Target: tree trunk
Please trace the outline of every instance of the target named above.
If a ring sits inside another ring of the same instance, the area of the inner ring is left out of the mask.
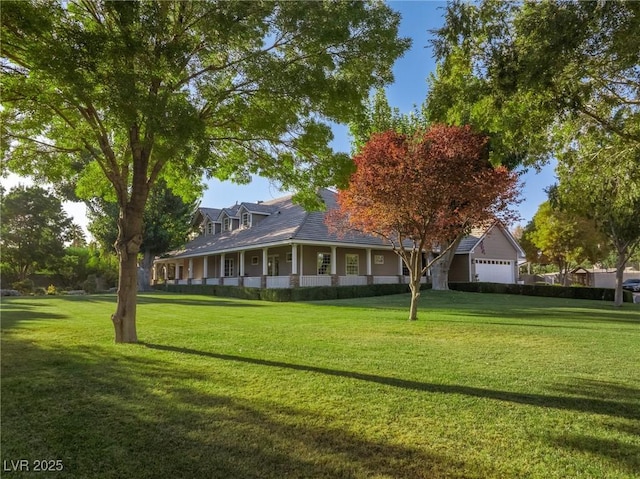
[[[139,281],[138,288],[139,291],[151,291],[151,282],[153,262],[154,257],[151,251],[147,249],[148,250],[144,250],[141,266],[142,271],[141,277],[142,281]]]
[[[142,241],[142,225],[144,204],[135,208],[131,201],[126,208],[121,208],[118,224],[118,236],[115,246],[119,259],[119,278],[117,298],[117,308],[111,318],[115,329],[115,343],[137,343],[136,318],[137,294],[137,284],[138,272],[137,257]]]
[[[422,265],[422,251],[414,249],[410,255],[408,268],[410,276],[411,306],[408,320],[413,321],[417,320],[418,301],[420,296]]]
[[[450,264],[446,256],[449,255],[445,255],[433,263],[431,267],[432,289],[440,291],[449,290],[448,285],[448,275]]]
[[[420,295],[420,277],[418,277],[417,281],[412,278],[410,282],[411,300],[410,311],[408,320],[413,321],[417,320],[418,303]]]
[[[449,278],[448,274],[457,249],[462,240],[465,235],[459,235],[454,241],[449,250],[439,259],[433,263],[431,267],[432,285],[432,290],[449,290],[448,286]],[[444,250],[451,245],[448,243],[441,246]]]
[[[625,252],[618,252],[616,259],[616,277],[614,297],[614,305],[618,307],[622,306],[623,302],[623,291],[622,287],[623,279],[623,275],[626,263],[626,256]]]

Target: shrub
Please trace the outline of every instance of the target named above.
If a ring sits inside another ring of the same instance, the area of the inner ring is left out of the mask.
[[[578,287],[574,286],[566,287],[555,285],[541,285],[537,284],[533,285],[515,284],[487,283],[450,283],[449,288],[453,290],[471,292],[490,293],[513,294],[532,296],[550,297],[574,299],[584,299],[614,301],[615,290],[610,288],[604,288]],[[627,291],[623,291],[623,300],[626,302],[633,302],[633,296]]]
[[[55,285],[51,284],[47,287],[46,292],[46,294],[49,295],[57,295],[58,293],[58,291]]]
[[[23,280],[19,281],[13,283],[12,286],[13,289],[18,291],[22,294],[28,294],[32,293],[34,288],[34,284],[32,280],[28,279]]]

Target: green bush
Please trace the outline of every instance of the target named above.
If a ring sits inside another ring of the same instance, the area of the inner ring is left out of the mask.
[[[186,285],[165,284],[155,285],[155,289],[178,293],[201,294],[235,298],[278,302],[301,301],[315,301],[377,296],[406,293],[410,290],[407,284],[380,284],[356,286],[342,286],[338,287],[326,286],[279,289],[266,289],[213,285]],[[431,285],[423,284],[421,289],[430,289]]]
[[[33,281],[29,279],[24,279],[26,280],[17,281],[12,284],[13,289],[18,291],[22,294],[28,294],[32,293],[34,289],[34,285]]]
[[[453,290],[469,292],[509,294],[514,294],[531,296],[550,297],[574,299],[582,299],[614,301],[615,290],[610,288],[596,288],[577,286],[566,287],[554,285],[542,285],[536,284],[532,285],[516,284],[486,283],[450,283],[449,288]],[[633,302],[633,295],[628,291],[623,291],[623,298],[624,302]]]
[[[96,292],[97,288],[96,275],[94,274],[90,274],[84,282],[82,283],[81,288],[85,291],[90,294],[94,294]]]

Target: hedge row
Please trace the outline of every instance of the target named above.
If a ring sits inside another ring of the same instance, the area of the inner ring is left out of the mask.
[[[545,285],[508,284],[475,282],[473,283],[450,283],[448,287],[452,290],[469,292],[511,294],[534,296],[551,297],[575,299],[588,299],[595,300],[614,301],[615,290],[610,288],[577,287],[573,286],[569,287]],[[633,302],[633,294],[629,291],[623,291],[623,298],[624,302]]]
[[[169,285],[158,285],[155,289],[178,293],[199,294],[255,300],[262,300],[276,302],[328,300],[388,295],[405,293],[409,291],[408,284],[380,284],[356,286],[322,287],[309,287],[285,289],[265,289],[215,285]],[[450,283],[448,287],[452,290],[471,292],[525,295],[529,296],[552,297],[575,299],[586,299],[610,301],[614,301],[614,289],[604,288],[578,287],[568,287],[544,285],[533,285],[490,283],[473,282],[471,283]],[[633,296],[631,292],[624,290],[622,299],[626,302],[633,302]],[[429,289],[431,285],[423,285],[422,289]]]
[[[215,296],[278,302],[299,301],[310,301],[378,296],[405,293],[409,291],[409,286],[405,284],[381,284],[354,286],[324,287],[310,287],[283,289],[266,289],[213,285],[170,285],[155,286],[159,290],[165,290],[169,292],[211,295]],[[423,285],[424,288],[431,285]]]

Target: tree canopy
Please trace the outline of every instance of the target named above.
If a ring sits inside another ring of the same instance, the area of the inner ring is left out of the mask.
[[[585,217],[569,213],[553,207],[550,201],[546,201],[539,207],[530,224],[525,231],[524,243],[531,243],[540,254],[539,262],[543,260],[555,264],[560,272],[561,284],[568,285],[568,274],[571,268],[577,266],[584,261],[595,263],[603,259],[608,253],[608,243],[606,237],[596,229],[595,222]]]
[[[0,11],[2,28],[1,60],[3,167],[54,182],[75,174],[80,196],[113,198],[119,206],[117,250],[120,260],[118,306],[112,318],[118,342],[136,342],[135,320],[137,257],[142,240],[143,213],[149,192],[160,177],[176,193],[191,191],[200,183],[203,174],[245,183],[253,173],[278,181],[284,189],[298,191],[296,198],[309,206],[317,202],[314,188],[344,182],[351,166],[346,154],[335,154],[328,145],[332,135],[327,122],[347,123],[360,111],[370,89],[392,81],[391,64],[409,47],[409,40],[397,38],[399,15],[381,2],[108,1],[104,0],[73,0],[62,2],[4,2]]]
[[[629,144],[640,143],[640,35],[640,4],[635,2],[557,1],[513,3],[494,0],[485,0],[477,3],[454,1],[447,5],[444,26],[435,32],[434,50],[439,62],[438,70],[432,79],[427,107],[432,119],[456,124],[468,123],[491,136],[494,154],[505,164],[535,164],[565,145],[561,129],[569,122],[580,121],[583,126],[596,126]]]
[[[72,227],[72,223],[63,210],[60,200],[44,189],[38,186],[31,186],[27,187],[19,185],[8,192],[0,194],[0,207],[2,214],[0,241],[2,252],[2,261],[20,280],[24,280],[28,275],[51,264],[64,255],[64,243]]]
[[[412,135],[405,135],[392,130],[374,134],[354,158],[356,170],[351,176],[348,187],[338,192],[338,208],[329,215],[329,224],[336,229],[350,229],[379,236],[390,242],[409,270],[412,301],[409,318],[416,319],[421,276],[437,258],[448,251],[442,251],[429,263],[422,265],[423,252],[429,253],[442,244],[450,244],[449,239],[458,236],[460,231],[482,222],[508,217],[516,192],[517,176],[503,167],[494,168],[488,161],[487,138],[468,127],[450,127],[435,124],[425,131],[419,131]]]

